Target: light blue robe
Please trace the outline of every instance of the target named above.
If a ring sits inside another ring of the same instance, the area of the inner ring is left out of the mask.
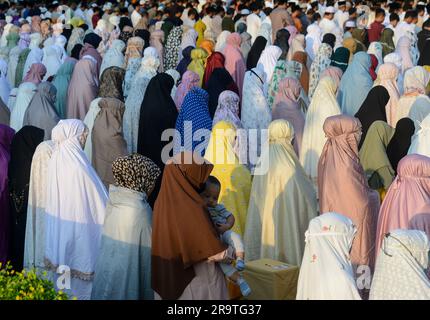
[[[342,113],[351,116],[355,116],[356,112],[359,110],[367,95],[373,85],[373,81],[370,75],[371,60],[370,55],[365,52],[359,52],[354,55],[352,62],[349,65],[341,79],[338,95],[338,102],[341,107]]]
[[[95,275],[91,297],[94,300],[128,300],[153,299],[154,295],[151,285],[151,248],[152,226],[152,211],[148,203],[146,194],[121,187],[110,185],[109,199],[106,209],[106,215],[103,230],[100,253],[96,264]]]

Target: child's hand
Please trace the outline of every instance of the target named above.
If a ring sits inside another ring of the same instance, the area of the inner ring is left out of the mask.
[[[229,230],[230,228],[231,227],[227,224],[217,224],[216,227],[217,231],[221,234]]]

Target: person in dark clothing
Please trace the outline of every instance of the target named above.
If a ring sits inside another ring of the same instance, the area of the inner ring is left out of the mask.
[[[25,126],[17,132],[12,141],[11,148],[11,157],[8,171],[10,203],[10,215],[11,231],[9,245],[9,257],[14,270],[18,271],[22,271],[23,267],[25,236],[27,217],[27,210],[29,191],[30,175],[32,158],[37,146],[44,140],[44,130],[38,128],[33,126]]]
[[[417,34],[418,38],[418,48],[420,52],[422,52],[424,48],[424,43],[425,45],[426,40],[430,39],[430,18],[423,23],[423,27],[421,31]]]
[[[175,128],[178,112],[170,93],[174,85],[174,81],[172,77],[165,73],[160,73],[151,79],[146,90],[141,106],[140,113],[137,150],[139,154],[146,156],[156,163],[159,168],[163,169],[165,164],[163,161],[162,152],[164,148],[169,142],[162,139],[163,131]],[[159,191],[162,177],[160,176],[156,183],[155,188],[148,200],[149,204],[153,207]],[[172,152],[165,156],[173,156]]]

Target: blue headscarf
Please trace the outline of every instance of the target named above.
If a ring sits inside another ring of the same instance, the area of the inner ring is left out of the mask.
[[[71,59],[65,62],[58,70],[56,74],[52,83],[55,87],[57,89],[56,93],[55,108],[57,113],[61,119],[66,119],[67,109],[67,104],[68,88],[76,62]]]
[[[209,102],[209,94],[203,89],[195,87],[189,91],[189,92],[185,97],[176,122],[176,126],[177,134],[180,134],[180,137],[175,136],[174,149],[174,155],[182,151],[195,151],[196,147],[199,146],[196,151],[200,151],[202,157],[210,139],[210,132],[212,129],[212,120],[209,113],[208,100]],[[208,130],[207,137],[194,137],[194,135],[198,129],[204,129]],[[185,121],[190,121],[193,129],[185,131]],[[195,142],[193,138],[197,138]],[[188,136],[185,137],[185,132]],[[188,135],[193,132],[191,136]]]
[[[359,52],[354,55],[352,62],[348,66],[344,74],[341,79],[338,96],[338,101],[343,113],[350,116],[354,116],[360,108],[373,85],[373,81],[370,75],[371,60],[370,55],[365,52]]]
[[[176,69],[180,74],[182,78],[183,74],[187,71],[188,66],[191,62],[191,51],[195,48],[192,46],[187,46],[182,52],[183,57]]]

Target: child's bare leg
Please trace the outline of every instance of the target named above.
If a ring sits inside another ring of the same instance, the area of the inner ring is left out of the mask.
[[[243,296],[247,296],[251,293],[251,289],[246,281],[240,276],[239,272],[236,271],[228,277],[236,283],[239,287]]]
[[[238,280],[239,280],[240,276],[239,272],[235,271],[234,273],[229,276],[229,279],[235,282],[236,284]]]
[[[239,260],[240,259],[244,260],[245,253],[243,252],[236,252],[236,256]]]

